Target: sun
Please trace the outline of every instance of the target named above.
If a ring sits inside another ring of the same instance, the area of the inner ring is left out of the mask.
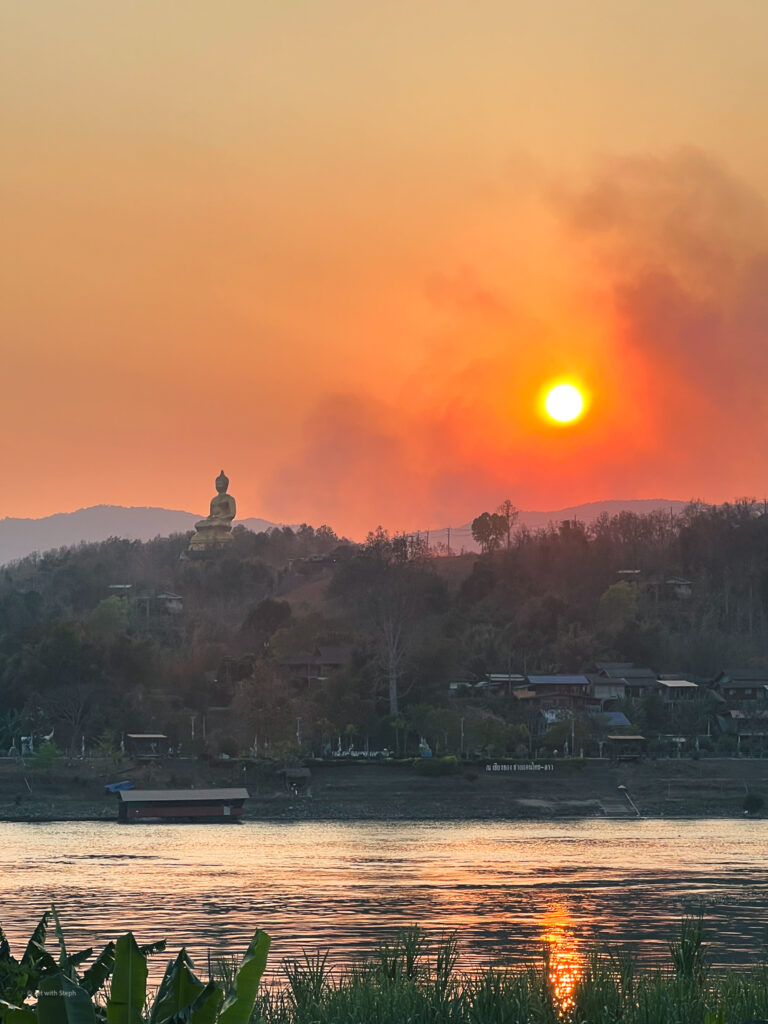
[[[575,386],[568,384],[559,384],[551,389],[548,393],[545,400],[545,407],[549,416],[558,422],[563,423],[571,422],[580,416],[584,408],[584,400],[582,394]]]

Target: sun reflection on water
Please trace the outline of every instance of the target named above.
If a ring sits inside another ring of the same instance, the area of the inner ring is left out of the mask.
[[[573,1008],[576,987],[583,974],[585,959],[573,930],[573,920],[567,908],[561,905],[557,905],[542,915],[542,933],[541,938],[544,944],[548,962],[548,976],[555,1002],[562,1015]]]

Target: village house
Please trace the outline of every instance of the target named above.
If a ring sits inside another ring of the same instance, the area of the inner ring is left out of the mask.
[[[768,669],[726,669],[717,676],[712,687],[713,692],[721,697],[724,702],[735,708],[751,708],[765,705],[768,700]]]
[[[528,675],[524,687],[524,692],[532,694],[540,710],[563,708],[583,710],[592,703],[589,680],[583,675],[561,674],[551,675]]]
[[[747,751],[752,754],[757,752],[764,753],[768,747],[768,709],[745,711],[740,709],[722,710],[717,716],[717,722],[723,733],[737,737],[737,752]]]
[[[608,711],[619,701],[626,697],[626,685],[623,679],[615,679],[597,675],[588,675],[591,695],[599,706],[599,711]]]
[[[635,666],[630,663],[618,663],[598,662],[599,676],[610,680],[624,682],[625,696],[635,699],[642,699],[651,694],[660,692],[660,687],[655,672],[648,668]]]
[[[684,679],[678,679],[660,678],[658,682],[662,699],[667,706],[674,707],[682,703],[695,699],[699,694],[700,689],[697,683]]]
[[[526,676],[510,673],[491,673],[475,684],[473,688],[475,692],[485,695],[489,694],[511,696],[513,692],[526,686]]]

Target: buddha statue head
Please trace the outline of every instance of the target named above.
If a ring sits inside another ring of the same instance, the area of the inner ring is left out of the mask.
[[[219,476],[216,479],[215,483],[216,489],[219,494],[223,494],[227,492],[229,481],[222,468]]]

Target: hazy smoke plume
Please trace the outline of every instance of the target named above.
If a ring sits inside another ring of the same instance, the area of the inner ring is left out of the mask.
[[[608,279],[616,315],[615,342],[640,358],[646,372],[648,409],[656,423],[657,444],[648,454],[648,464],[636,468],[645,480],[663,465],[662,449],[672,453],[680,472],[678,486],[721,499],[751,480],[753,487],[766,472],[766,373],[768,366],[768,227],[763,200],[712,158],[696,150],[683,150],[667,158],[611,161],[589,187],[563,201],[562,208],[577,239],[593,248],[598,272]]]
[[[422,363],[394,399],[374,398],[379,381],[371,381],[371,394],[323,396],[305,418],[303,441],[285,467],[268,481],[263,495],[273,515],[288,507],[301,507],[316,519],[327,519],[359,535],[379,522],[410,529],[461,522],[508,497],[524,508],[558,507],[601,498],[663,497],[726,500],[750,491],[760,494],[767,469],[765,386],[768,363],[768,228],[763,200],[714,159],[696,150],[682,150],[664,158],[616,159],[604,164],[585,187],[551,190],[546,201],[559,220],[559,241],[550,258],[571,285],[531,288],[516,274],[503,275],[490,261],[425,273],[422,294],[433,315],[430,336],[413,340],[424,353]],[[559,431],[535,413],[537,390],[565,371],[580,380],[591,394],[590,413],[578,427]],[[523,247],[510,218],[510,247]]]

